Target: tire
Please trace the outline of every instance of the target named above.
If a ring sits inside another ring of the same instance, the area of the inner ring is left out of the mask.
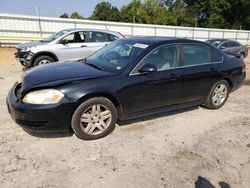
[[[221,80],[214,84],[210,91],[210,92],[207,98],[206,99],[204,104],[207,108],[212,109],[218,109],[222,107],[226,102],[229,96],[230,88],[230,87],[227,81],[225,80]]]
[[[240,58],[243,59],[245,58],[245,55],[242,51],[239,55]]]
[[[115,128],[115,124],[117,119],[117,113],[116,109],[114,105],[111,101],[106,98],[102,97],[96,97],[88,100],[79,105],[72,116],[71,125],[72,128],[77,137],[84,140],[92,140],[102,138],[106,136],[112,132]],[[103,113],[103,115],[100,114]]]
[[[39,65],[53,63],[54,61],[54,59],[53,58],[49,56],[43,55],[44,56],[40,56],[36,58],[34,62],[34,66],[38,66]]]

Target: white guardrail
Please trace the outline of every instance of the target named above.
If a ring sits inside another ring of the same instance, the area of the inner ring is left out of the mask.
[[[184,27],[142,24],[123,23],[117,22],[96,21],[88,20],[68,19],[49,17],[42,17],[12,14],[0,13],[0,45],[12,45],[23,42],[28,41],[35,40],[39,40],[45,38],[51,34],[57,31],[68,28],[84,28],[103,29],[117,31],[121,33],[127,37],[142,37],[146,36],[161,37],[169,37],[186,38],[200,40],[204,40],[216,38],[229,39],[237,40],[241,43],[246,45],[250,45],[250,31],[240,30],[209,29],[209,28]]]

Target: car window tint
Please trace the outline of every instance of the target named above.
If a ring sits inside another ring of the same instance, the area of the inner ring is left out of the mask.
[[[231,47],[235,47],[240,46],[240,44],[236,42],[232,41],[230,42],[229,43],[230,48]]]
[[[106,34],[101,32],[89,32],[89,42],[107,42],[108,40]]]
[[[145,58],[141,66],[146,64],[150,64],[154,65],[157,69],[159,71],[163,71],[176,66],[177,58],[177,46],[175,45],[165,45],[167,46],[162,46],[152,51],[150,55]]]
[[[229,47],[229,42],[224,42],[221,46],[221,47],[225,47],[225,48]]]
[[[211,62],[210,61],[210,57],[208,48],[204,46],[195,44],[183,44],[183,61],[185,66],[194,65],[202,64]]]
[[[211,61],[214,62],[221,62],[223,58],[222,55],[214,50],[211,49]]]
[[[114,35],[110,34],[107,34],[109,38],[109,41],[114,41],[118,39],[118,37]]]
[[[85,41],[85,37],[84,33],[86,32],[76,32],[72,33],[64,37],[63,41],[66,43],[80,43]]]
[[[80,38],[81,38],[81,42],[85,42],[86,40],[86,32],[82,31],[83,32],[79,32]]]

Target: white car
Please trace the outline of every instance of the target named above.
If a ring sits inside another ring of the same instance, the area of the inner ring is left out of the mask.
[[[90,55],[101,48],[115,40],[125,38],[121,33],[112,31],[105,30],[89,29],[80,29],[66,29],[55,33],[46,39],[41,41],[37,41],[26,43],[19,44],[17,47],[17,53],[15,53],[15,57],[19,60],[21,64],[27,68],[43,64],[66,60],[75,60],[84,58]]]

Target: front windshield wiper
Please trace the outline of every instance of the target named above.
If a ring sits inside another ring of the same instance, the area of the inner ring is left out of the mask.
[[[95,68],[99,70],[103,70],[103,69],[95,64],[88,62],[87,63],[87,58],[84,58],[84,63]]]

